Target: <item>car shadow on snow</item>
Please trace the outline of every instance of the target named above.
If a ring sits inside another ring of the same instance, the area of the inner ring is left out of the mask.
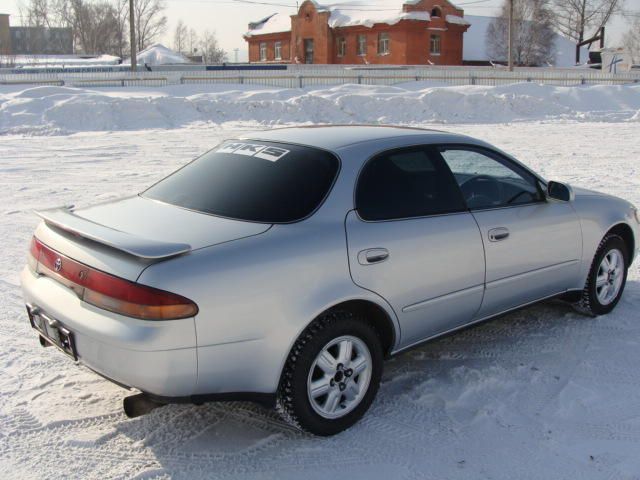
[[[151,450],[158,464],[157,471],[178,478],[191,478],[199,472],[222,472],[226,475],[254,476],[270,472],[290,473],[293,479],[302,471],[308,472],[327,462],[336,465],[349,463],[355,440],[367,451],[372,463],[392,455],[411,455],[411,448],[419,449],[469,441],[472,449],[483,449],[482,440],[474,444],[471,439],[481,438],[505,422],[526,425],[540,417],[566,384],[568,375],[579,363],[593,337],[594,328],[605,328],[613,322],[624,337],[626,328],[631,328],[640,297],[640,282],[629,280],[625,295],[615,311],[606,317],[593,318],[579,314],[569,305],[556,299],[525,308],[429,342],[395,357],[386,363],[382,384],[376,401],[360,423],[338,436],[323,439],[302,433],[280,420],[276,412],[248,403],[238,402],[205,404],[201,406],[171,405],[158,409],[143,417],[119,422],[115,429],[131,440],[135,446]],[[386,437],[386,451],[374,439]]]

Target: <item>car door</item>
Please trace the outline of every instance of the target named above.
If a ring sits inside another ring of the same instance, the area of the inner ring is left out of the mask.
[[[581,252],[581,230],[579,220],[570,202],[546,200],[536,177],[519,164],[490,149],[468,146],[438,146],[439,152],[453,173],[469,208],[477,222],[481,232],[486,258],[486,290],[481,308],[475,318],[490,316],[533,301],[565,291],[576,283]]]
[[[392,306],[398,317],[401,329],[401,346],[406,346],[432,336],[458,327],[472,320],[481,304],[484,287],[484,256],[482,242],[477,224],[465,206],[454,178],[436,151],[428,147],[412,147],[385,152],[369,160],[363,168],[357,182],[355,198],[356,209],[346,216],[346,228],[350,271],[355,283],[384,297]]]

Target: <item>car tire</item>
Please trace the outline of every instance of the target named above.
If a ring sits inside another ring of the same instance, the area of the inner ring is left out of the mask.
[[[378,390],[382,374],[384,357],[380,339],[376,330],[361,317],[351,312],[335,310],[327,312],[313,322],[300,336],[292,348],[283,370],[276,401],[277,408],[284,420],[302,430],[320,436],[334,435],[354,425],[366,412],[373,401]]]
[[[620,236],[613,234],[608,234],[602,240],[594,257],[585,286],[577,306],[581,312],[595,316],[607,314],[614,309],[621,297],[625,287],[629,263],[627,247],[624,241]]]

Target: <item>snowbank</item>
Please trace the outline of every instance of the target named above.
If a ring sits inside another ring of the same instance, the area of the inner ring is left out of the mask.
[[[494,123],[554,119],[582,121],[637,121],[640,104],[640,85],[626,86],[603,86],[559,87],[526,83],[495,87],[479,86],[435,86],[426,82],[414,82],[396,86],[345,85],[325,88],[281,89],[241,85],[180,85],[160,89],[140,88],[95,90],[63,87],[38,87],[15,91],[0,89],[0,133],[52,134],[81,131],[108,131],[156,128],[177,128],[201,123],[217,124],[244,122],[255,125],[275,125],[317,123],[374,123],[419,124],[427,122],[438,123]]]
[[[137,56],[137,63],[140,65],[144,64],[151,65],[187,64],[192,63],[188,58],[183,55],[168,48],[161,44],[157,43],[139,52]]]
[[[93,57],[84,57],[73,55],[30,55],[4,56],[0,55],[0,60],[4,60],[18,67],[40,67],[44,66],[48,67],[91,66],[115,65],[120,63],[120,57],[109,55],[101,55]]]

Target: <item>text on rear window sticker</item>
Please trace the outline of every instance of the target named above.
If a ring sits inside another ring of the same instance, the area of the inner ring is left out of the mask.
[[[220,148],[216,151],[220,153],[232,153],[247,156],[252,156],[274,162],[282,158],[291,151],[289,150],[277,147],[249,143],[233,142],[223,144]]]

